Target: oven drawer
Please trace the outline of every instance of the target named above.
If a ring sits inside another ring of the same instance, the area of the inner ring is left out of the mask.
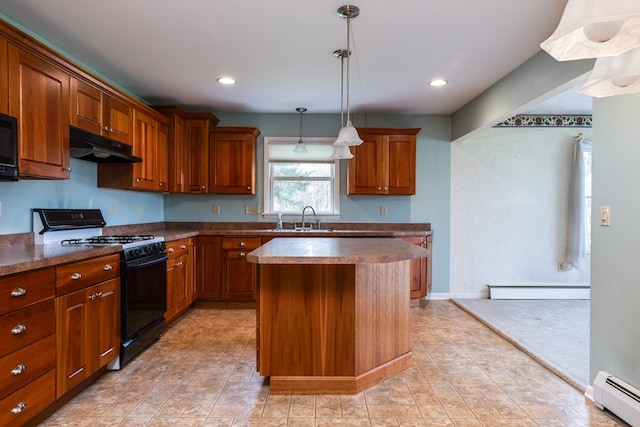
[[[39,377],[50,371],[56,367],[56,346],[55,333],[47,337],[4,357],[0,358],[0,399],[14,392]]]
[[[0,425],[5,426],[22,426],[29,420],[49,406],[55,399],[55,370],[51,371],[10,395],[0,401]]]
[[[22,274],[6,278],[0,279],[0,314],[7,313],[26,306],[32,304],[51,298],[55,296],[55,269],[50,268]]]
[[[189,239],[182,239],[180,240],[166,242],[166,250],[169,258],[172,259],[189,253],[190,244],[189,243]]]
[[[93,285],[105,281],[118,277],[120,274],[120,254],[106,256],[65,265],[56,268],[56,292],[58,296]]]
[[[54,333],[56,328],[55,305],[54,298],[46,301],[0,316],[0,357],[4,356],[43,338]]]
[[[261,237],[222,237],[222,250],[251,250],[256,249],[261,246]]]

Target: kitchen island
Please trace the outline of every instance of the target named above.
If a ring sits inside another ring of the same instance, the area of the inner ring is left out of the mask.
[[[275,238],[247,255],[247,261],[258,264],[257,333],[257,366],[259,374],[270,378],[271,393],[348,394],[357,393],[412,366],[409,330],[410,290],[410,260],[428,256],[428,250],[399,239],[391,238]]]

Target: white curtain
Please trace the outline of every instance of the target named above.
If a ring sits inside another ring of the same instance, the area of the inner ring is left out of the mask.
[[[587,249],[585,244],[587,229],[587,224],[585,212],[585,152],[591,152],[591,141],[580,136],[575,138],[574,149],[573,163],[570,182],[569,199],[569,205],[568,236],[565,261],[574,268],[578,269],[581,261],[586,254]]]

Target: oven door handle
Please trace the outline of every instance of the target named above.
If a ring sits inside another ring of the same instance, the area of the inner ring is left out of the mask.
[[[146,259],[127,261],[124,263],[127,269],[138,269],[150,266],[159,263],[165,262],[169,259],[166,253],[161,256],[154,256],[153,258],[145,260]]]

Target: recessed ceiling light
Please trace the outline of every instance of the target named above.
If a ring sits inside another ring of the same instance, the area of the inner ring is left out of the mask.
[[[220,77],[216,80],[221,84],[228,85],[232,85],[236,83],[236,80],[230,77]]]
[[[431,81],[430,80],[429,85],[433,87],[437,87],[444,86],[448,84],[448,81],[443,79],[435,79]]]

